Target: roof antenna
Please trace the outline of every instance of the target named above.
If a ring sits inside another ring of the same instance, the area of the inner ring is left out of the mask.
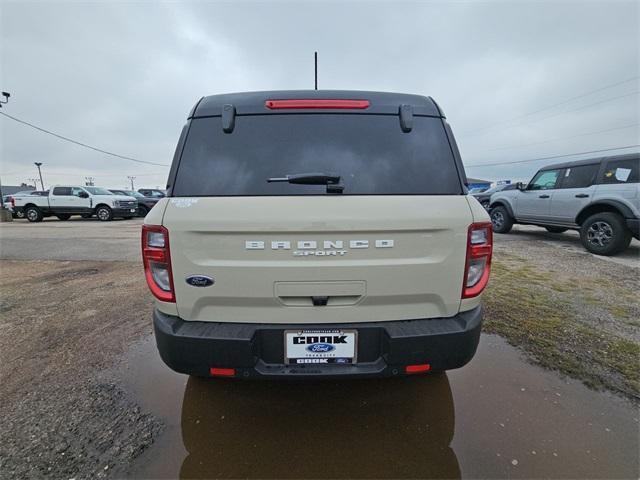
[[[317,55],[317,51],[315,51],[314,54],[314,67],[315,73],[315,90],[318,90],[318,74]]]

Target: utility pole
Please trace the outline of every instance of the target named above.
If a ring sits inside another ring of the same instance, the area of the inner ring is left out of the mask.
[[[41,171],[42,162],[34,162],[38,169],[40,180],[43,192],[45,189]]]
[[[85,178],[85,185],[88,186],[94,186],[94,182],[95,178],[90,176],[86,177]]]
[[[317,61],[318,57],[317,51],[315,52],[314,53],[314,70],[315,86],[315,90],[318,90],[318,65]]]
[[[130,180],[131,186],[131,190],[134,191],[135,191],[134,186],[134,179],[137,177],[133,176],[128,176],[126,177]]]

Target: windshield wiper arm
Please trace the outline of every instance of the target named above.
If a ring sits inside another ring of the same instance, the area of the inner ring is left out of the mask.
[[[266,181],[270,183],[275,182],[287,182],[293,184],[335,185],[339,183],[341,178],[340,175],[319,173],[305,173],[301,174],[286,175],[285,177],[272,177]]]
[[[284,177],[276,177],[268,178],[267,182],[271,183],[276,182],[286,182],[292,184],[321,185],[327,185],[327,193],[340,194],[344,191],[344,186],[340,182],[341,177],[339,175],[320,173],[304,173],[300,174],[287,175]]]

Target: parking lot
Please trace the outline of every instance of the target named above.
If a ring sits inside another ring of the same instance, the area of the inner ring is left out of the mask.
[[[635,240],[625,253],[614,258],[597,257],[584,251],[575,232],[553,234],[539,228],[516,226],[510,235],[496,235],[492,281],[486,295],[485,331],[476,358],[464,368],[437,375],[392,380],[284,383],[223,381],[191,378],[173,373],[159,360],[153,340],[150,316],[152,301],[143,278],[139,249],[140,219],[109,222],[47,219],[38,225],[20,221],[0,225],[1,288],[0,407],[5,441],[0,443],[0,478],[36,477],[48,474],[54,477],[218,478],[414,478],[507,477],[638,478],[640,312],[636,295],[640,287],[640,242]]]

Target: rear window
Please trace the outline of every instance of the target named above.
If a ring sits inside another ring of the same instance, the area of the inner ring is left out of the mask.
[[[584,188],[592,185],[594,181],[600,166],[599,164],[593,164],[589,165],[585,165],[566,168],[563,177],[561,188],[567,189],[570,188]]]
[[[452,152],[440,118],[414,117],[413,130],[407,134],[401,130],[398,115],[330,114],[268,114],[270,115],[238,116],[232,133],[223,133],[220,117],[200,118],[192,121],[176,175],[173,190],[173,196],[235,196],[326,195],[326,186],[282,183],[267,183],[267,178],[306,173],[340,174],[344,188],[343,195],[437,195],[462,194],[462,189]]]
[[[607,162],[601,183],[607,184],[630,183],[638,183],[640,180],[640,158],[630,158],[632,159],[615,160]]]

